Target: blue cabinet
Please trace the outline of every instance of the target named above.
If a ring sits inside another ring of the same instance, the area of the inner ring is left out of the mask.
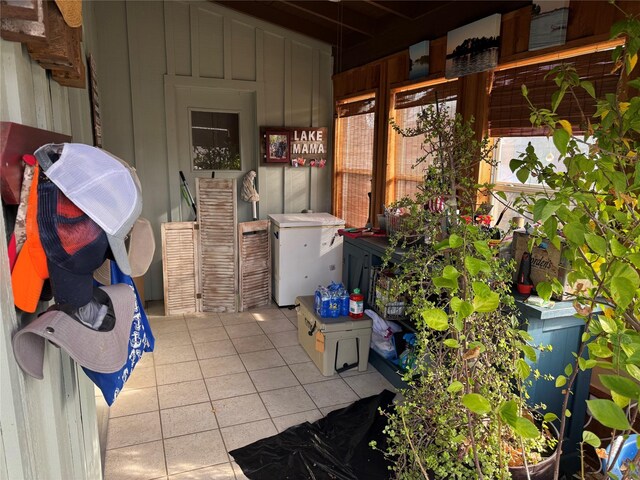
[[[549,374],[554,376],[563,375],[566,365],[575,363],[573,353],[577,352],[585,329],[585,321],[574,316],[575,310],[570,302],[558,302],[551,308],[536,307],[517,299],[516,303],[522,315],[528,324],[527,331],[533,338],[533,343],[553,346],[551,351],[538,352],[538,362],[531,367],[538,369],[542,375]],[[580,461],[578,444],[581,440],[586,411],[586,400],[588,399],[591,370],[579,372],[572,390],[567,408],[571,411],[571,417],[567,417],[567,424],[565,428],[565,442],[563,446],[562,470],[568,473],[574,473],[579,467]],[[560,418],[564,396],[561,388],[555,388],[555,382],[542,379],[533,382],[529,390],[531,404],[545,404],[548,412],[553,412]]]
[[[526,324],[526,329],[533,338],[533,344],[552,345],[552,351],[539,352],[538,363],[532,368],[537,368],[542,375],[549,374],[555,377],[564,373],[564,367],[574,361],[573,353],[577,352],[585,325],[584,321],[574,316],[575,310],[570,302],[558,302],[551,308],[541,308],[524,303],[522,297],[517,297],[516,304]],[[365,307],[370,308],[366,304],[369,282],[373,267],[381,264],[388,244],[385,238],[345,238],[343,252],[343,283],[351,292],[355,288],[360,288],[365,297]],[[579,373],[573,388],[573,393],[569,400],[568,407],[572,415],[567,419],[562,467],[563,471],[573,473],[579,466],[579,456],[578,443],[581,439],[586,411],[591,371]],[[562,409],[563,396],[560,388],[555,388],[555,382],[542,379],[533,382],[529,390],[531,404],[545,404],[548,412],[552,412],[560,417]],[[399,388],[406,387],[397,372],[397,367],[371,350],[370,361],[393,385]],[[393,260],[400,261],[403,252],[399,249],[393,256]]]

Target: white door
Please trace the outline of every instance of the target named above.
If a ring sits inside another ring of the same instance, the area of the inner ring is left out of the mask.
[[[183,172],[195,202],[195,178],[237,178],[238,194],[237,204],[238,222],[252,220],[252,205],[240,198],[243,177],[250,170],[257,170],[256,140],[258,136],[256,113],[256,92],[207,87],[195,87],[176,87],[175,107],[177,132],[175,132],[178,170]],[[185,199],[181,197],[179,210],[182,220],[186,221],[194,218],[191,208]],[[171,172],[178,178],[179,172]],[[175,194],[171,198],[178,198]]]

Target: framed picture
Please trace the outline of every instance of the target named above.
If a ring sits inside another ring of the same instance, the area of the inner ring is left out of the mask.
[[[289,163],[290,159],[290,131],[283,129],[278,130],[274,129],[265,129],[263,134],[265,149],[263,158],[265,163]]]
[[[447,37],[447,49],[445,71],[445,78],[454,78],[489,70],[496,67],[498,63],[500,39],[501,14],[495,14],[467,25],[448,32]]]
[[[409,78],[413,80],[418,78],[425,77],[429,74],[429,55],[430,41],[423,41],[410,46],[409,51],[410,63]]]
[[[569,10],[569,0],[539,0],[534,2],[531,20],[529,43],[529,50],[533,51],[553,46],[565,44],[567,29]]]

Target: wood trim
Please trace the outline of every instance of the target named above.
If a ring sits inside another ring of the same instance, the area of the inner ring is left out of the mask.
[[[603,40],[594,42],[596,38],[590,37],[591,42],[584,42],[582,38],[571,46],[568,43],[560,47],[551,47],[547,49],[536,51],[536,55],[531,55],[531,52],[525,52],[529,55],[521,54],[517,54],[505,59],[498,66],[495,70],[500,71],[523,66],[547,62],[557,60],[563,60],[568,58],[595,52],[612,49],[619,45],[624,44],[624,39],[616,39],[612,40],[608,39],[608,35],[602,35]]]

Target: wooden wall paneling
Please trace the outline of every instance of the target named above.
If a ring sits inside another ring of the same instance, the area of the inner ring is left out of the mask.
[[[56,132],[68,135],[72,134],[69,105],[69,91],[56,82],[49,82],[49,89],[51,97],[51,129]]]
[[[224,51],[223,58],[224,70],[224,74],[223,78],[226,80],[232,80],[233,65],[232,48],[233,23],[234,19],[225,15],[224,19],[223,34],[223,47]]]
[[[166,316],[200,311],[200,300],[198,296],[200,292],[199,281],[198,247],[196,222],[168,222],[161,225],[163,275],[164,285],[164,312]]]
[[[125,2],[130,77],[133,138],[135,155],[133,159],[123,158],[134,163],[141,181],[144,200],[142,215],[159,223],[167,221],[169,206],[167,191],[169,187],[169,178],[165,116],[165,102],[163,78],[166,72],[166,54],[161,46],[165,45],[164,28],[164,4],[159,2]],[[159,299],[161,295],[162,266],[160,252],[156,252],[145,282],[149,299]],[[110,98],[101,98],[103,105],[109,102]],[[160,244],[160,239],[156,236],[156,243]],[[157,236],[160,229],[154,229]],[[104,130],[109,129],[105,122]],[[105,142],[105,148],[110,148]]]
[[[199,12],[196,5],[191,5],[189,11],[189,25],[188,29],[189,35],[190,61],[190,76],[193,78],[200,78],[200,57],[206,55],[206,48],[204,52],[200,52],[200,33]]]
[[[96,18],[100,23],[100,32],[94,50],[98,67],[98,84],[101,100],[101,115],[103,139],[103,145],[105,149],[133,165],[136,163],[134,140],[133,105],[131,99],[132,83],[130,73],[130,52],[128,42],[126,6],[124,2],[91,2],[96,14]],[[154,231],[159,232],[160,226],[156,222]],[[164,7],[167,7],[175,2],[167,2]],[[143,190],[143,196],[146,202],[147,198]],[[159,290],[158,295],[162,292],[159,284]],[[168,11],[165,19],[170,16]],[[107,18],[110,21],[100,21]]]
[[[37,125],[37,117],[34,99],[31,90],[23,87],[31,83],[31,68],[30,59],[26,51],[20,43],[2,40],[2,48],[0,48],[0,73],[0,77],[3,90],[3,104],[7,103],[1,113],[3,121],[11,121],[28,125]]]
[[[196,178],[197,205],[200,228],[199,232],[200,278],[202,298],[201,309],[206,312],[237,312],[238,281],[237,258],[237,195],[235,179],[216,179]]]
[[[446,61],[446,55],[447,37],[443,36],[430,41],[429,75],[437,75],[444,76]]]
[[[198,40],[197,49],[195,55],[199,63],[199,73],[201,77],[224,79],[224,18],[220,15],[214,12],[204,9],[198,9]]]
[[[458,79],[459,85],[459,93],[457,105],[457,112],[461,114],[464,120],[474,119],[473,127],[476,134],[476,139],[480,141],[483,137],[488,127],[489,94],[492,72],[488,71],[465,76]],[[474,167],[473,178],[477,178],[479,183],[490,182],[491,178],[491,166],[485,163],[483,163]],[[489,200],[486,196],[480,194],[477,200],[477,204],[482,203]]]
[[[501,20],[500,57],[508,57],[512,55],[528,51],[529,38],[532,10],[531,6],[526,6],[522,8],[502,15]]]
[[[50,83],[48,79],[46,70],[40,67],[37,63],[32,63],[31,68],[35,105],[36,110],[37,128],[46,129],[49,125],[53,125],[52,98],[52,93],[50,89]]]
[[[232,56],[232,79],[237,80],[245,80],[256,81],[256,48],[255,27],[239,21],[235,20],[231,22],[232,26],[231,52]]]
[[[294,126],[310,126],[312,121],[313,91],[313,51],[311,47],[292,41],[290,45],[290,112],[287,125]],[[284,200],[285,212],[298,212],[309,208],[309,196],[311,167],[285,167],[285,195]]]
[[[0,478],[100,478],[102,474],[96,420],[96,400],[94,386],[64,351],[50,345],[46,348],[43,368],[44,380],[38,380],[26,375],[20,370],[11,353],[11,339],[16,330],[37,316],[17,312],[13,306],[6,242],[0,242],[0,345],[0,389],[2,396],[0,446]],[[47,78],[47,73],[27,56],[27,49],[18,43],[0,40],[1,69],[0,80],[0,119],[68,134],[82,131],[87,118],[78,113],[90,109],[87,95],[68,95],[68,90]],[[84,27],[88,30],[95,28],[90,15],[86,15]],[[3,216],[0,220],[0,231],[4,232],[8,227]],[[41,303],[37,313],[43,312],[48,305]],[[88,14],[92,7],[87,6]]]
[[[267,219],[258,221],[238,223],[239,280],[239,310],[242,311],[271,304],[271,258],[270,235],[270,223]]]
[[[264,70],[263,74],[266,93],[264,100],[264,112],[266,124],[276,126],[284,126],[285,68],[285,38],[270,32],[264,32],[263,37],[263,60]]]
[[[197,55],[197,52],[192,51],[191,26],[192,26],[191,11],[192,7],[188,2],[172,1],[164,1],[165,12],[169,25],[166,35],[171,42],[167,51],[167,66],[173,68],[167,69],[167,73],[181,75],[192,75],[192,55]]]
[[[328,149],[326,158],[329,163],[333,163],[335,157],[333,153],[334,149],[332,132],[333,130],[333,101],[331,84],[327,82],[321,81],[318,86],[317,90],[318,100],[318,112],[317,120],[314,119],[314,125],[328,127],[328,133],[327,144]],[[322,212],[331,212],[331,190],[332,186],[331,175],[331,168],[327,166],[321,169],[317,168],[311,172],[312,178],[312,187],[310,201],[310,208],[315,211]],[[314,78],[330,78],[333,67],[333,61],[330,53],[320,52],[318,60],[318,73]]]

